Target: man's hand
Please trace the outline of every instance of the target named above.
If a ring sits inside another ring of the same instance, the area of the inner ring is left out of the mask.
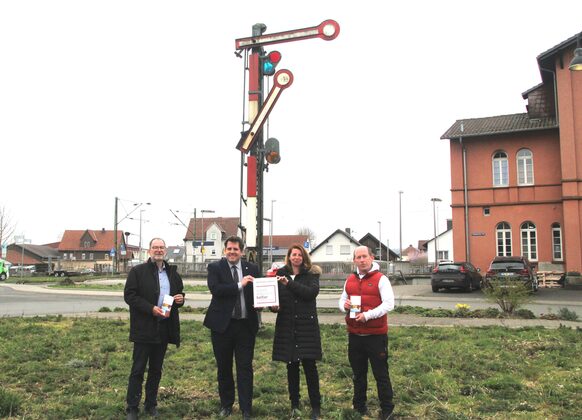
[[[174,302],[178,304],[182,304],[184,301],[184,295],[182,294],[177,294],[173,296],[174,298]]]
[[[364,313],[357,313],[355,318],[356,322],[362,322],[362,323],[366,322],[366,319]]]
[[[271,310],[269,311],[274,312],[278,312],[279,310],[279,306],[272,306],[268,308]]]
[[[163,312],[161,308],[157,306],[154,306],[152,310],[152,314],[155,316],[164,317],[164,316]],[[169,317],[169,313],[168,311],[168,315]]]
[[[350,299],[346,299],[346,301],[344,303],[344,308],[347,312],[348,311],[351,309],[351,303]]]
[[[252,283],[254,279],[254,277],[250,275],[246,275],[248,276],[244,276],[241,281],[242,286],[245,287],[249,282]]]

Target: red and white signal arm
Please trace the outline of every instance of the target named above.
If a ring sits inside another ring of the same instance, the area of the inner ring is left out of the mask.
[[[264,35],[257,36],[253,37],[241,38],[235,40],[235,47],[237,50],[254,48],[255,47],[273,44],[296,41],[305,39],[318,38],[328,41],[335,39],[339,35],[340,27],[336,21],[329,19],[316,26]]]

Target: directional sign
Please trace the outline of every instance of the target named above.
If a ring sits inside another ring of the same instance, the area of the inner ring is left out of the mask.
[[[260,111],[255,118],[250,128],[239,142],[236,148],[245,153],[251,148],[255,140],[256,135],[260,130],[268,117],[283,90],[289,87],[293,82],[293,74],[288,69],[283,69],[274,74],[274,84]]]
[[[115,248],[111,248],[110,252],[110,256],[112,257],[115,256],[116,252]]]

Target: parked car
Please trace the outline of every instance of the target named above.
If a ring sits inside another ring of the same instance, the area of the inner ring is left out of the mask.
[[[433,271],[431,275],[431,284],[433,292],[437,292],[441,289],[448,289],[457,288],[469,292],[476,290],[481,288],[482,277],[478,269],[468,262],[441,262]]]
[[[1,259],[0,260],[0,279],[1,281],[6,280],[9,276],[9,269],[11,264]]]
[[[96,274],[96,271],[94,269],[90,268],[83,268],[85,269],[81,269],[80,274],[83,275],[92,275]]]
[[[486,273],[484,283],[486,286],[490,286],[490,280],[494,278],[502,278],[518,282],[522,282],[527,288],[531,288],[532,292],[536,292],[538,289],[538,281],[536,271],[534,266],[526,257],[520,256],[503,257],[499,256],[493,259],[487,272]]]

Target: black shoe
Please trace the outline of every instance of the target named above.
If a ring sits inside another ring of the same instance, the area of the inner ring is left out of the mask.
[[[362,417],[364,416],[368,416],[369,414],[368,408],[365,406],[363,407],[358,408],[354,408]]]
[[[154,407],[147,407],[145,408],[145,412],[148,416],[155,417],[159,417],[159,413],[156,406],[152,406]]]
[[[243,410],[242,416],[243,420],[252,420],[252,418],[250,412],[244,411]]]
[[[311,420],[318,420],[321,415],[320,407],[312,407],[311,418]]]
[[[138,409],[136,408],[128,408],[127,411],[127,420],[138,420]]]
[[[219,413],[219,417],[227,417],[231,416],[232,412],[232,408],[230,407],[222,407]]]
[[[395,418],[392,411],[382,411],[380,416],[380,420],[392,420]]]

